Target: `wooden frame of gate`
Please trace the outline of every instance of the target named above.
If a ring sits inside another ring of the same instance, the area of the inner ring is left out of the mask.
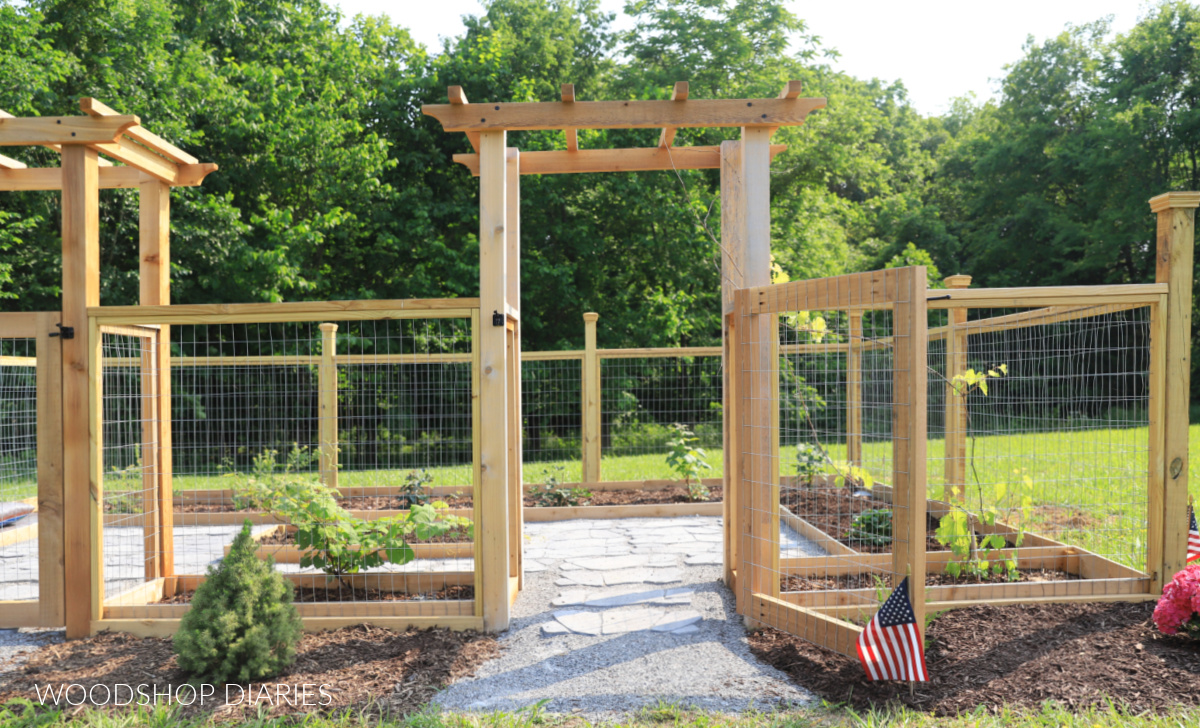
[[[732,480],[729,527],[734,543],[733,585],[739,610],[752,624],[775,627],[843,654],[852,655],[862,627],[781,598],[780,529],[779,317],[792,312],[834,310],[860,313],[871,310],[892,311],[893,390],[892,487],[894,546],[890,559],[891,587],[898,586],[908,573],[925,573],[926,362],[927,316],[926,268],[910,267],[737,290],[727,325],[729,333],[729,378],[734,388],[725,399],[734,406],[726,414],[729,451],[736,455],[727,470]],[[923,624],[925,584],[910,585],[909,595],[919,625]]]
[[[11,543],[21,540],[37,540],[38,575],[37,580],[38,594],[36,599],[0,601],[0,629],[27,627],[61,627],[65,619],[63,447],[62,371],[59,329],[61,314],[57,312],[32,312],[28,313],[0,313],[0,340],[22,339],[34,341],[33,362],[5,361],[6,357],[0,356],[0,366],[31,366],[36,368],[36,433],[37,509],[35,523],[16,523],[0,533],[0,542]]]

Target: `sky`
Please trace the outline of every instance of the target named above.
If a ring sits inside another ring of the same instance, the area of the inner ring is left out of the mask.
[[[995,96],[1005,65],[1020,59],[1023,43],[1030,34],[1039,40],[1058,34],[1067,23],[1081,24],[1112,15],[1114,32],[1128,31],[1147,7],[1141,0],[1009,0],[1005,3],[964,2],[960,0],[856,0],[852,2],[788,0],[791,11],[807,21],[810,32],[821,37],[823,44],[842,53],[832,65],[856,77],[903,81],[917,110],[926,114],[943,114],[952,99],[972,92],[981,100]],[[333,0],[348,17],[358,14],[385,14],[412,32],[417,40],[436,50],[439,37],[457,35],[463,30],[462,15],[483,13],[479,0]],[[621,13],[625,0],[600,0],[604,10],[618,13],[617,28],[632,25]]]

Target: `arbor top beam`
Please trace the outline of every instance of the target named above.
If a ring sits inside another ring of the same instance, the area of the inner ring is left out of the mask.
[[[825,98],[798,98],[798,82],[789,82],[778,99],[717,99],[594,101],[565,100],[557,102],[467,103],[460,87],[451,87],[449,94],[452,103],[422,106],[422,112],[439,120],[447,132],[474,132],[565,129],[600,129],[684,127],[773,127],[801,125],[810,112],[826,107]]]
[[[46,146],[60,152],[65,145],[84,145],[126,166],[113,169],[129,169],[172,186],[197,186],[209,174],[217,169],[217,164],[203,163],[144,128],[137,116],[120,114],[95,99],[82,98],[79,106],[88,115],[75,117],[14,117],[0,110],[0,146]],[[61,172],[56,169],[28,169],[18,161],[0,156],[0,169],[5,170],[7,179],[0,180],[0,189],[57,189],[61,187]],[[124,187],[134,178],[118,171],[108,182],[110,187]],[[106,168],[113,167],[111,162],[100,158],[100,165]]]
[[[520,175],[545,175],[554,174],[684,170],[720,168],[720,146],[699,146],[695,147],[667,147],[613,149],[532,151],[520,152]],[[454,154],[453,160],[467,167],[475,177],[479,175],[480,158],[478,154]],[[772,158],[786,149],[786,145],[772,144],[770,150]]]

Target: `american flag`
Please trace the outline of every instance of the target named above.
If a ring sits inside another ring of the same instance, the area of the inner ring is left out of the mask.
[[[1191,563],[1193,560],[1200,559],[1200,529],[1198,529],[1194,510],[1189,507],[1189,527],[1187,551],[1186,562]]]
[[[927,681],[928,677],[922,642],[915,616],[908,594],[907,576],[888,598],[857,639],[857,653],[869,679],[873,681],[882,680]]]

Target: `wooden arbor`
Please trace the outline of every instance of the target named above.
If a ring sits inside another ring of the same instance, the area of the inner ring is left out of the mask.
[[[99,330],[89,330],[87,307],[99,306],[99,190],[104,189],[138,189],[140,194],[140,304],[169,305],[169,188],[199,185],[218,166],[201,162],[144,128],[137,116],[120,114],[92,98],[80,100],[83,117],[16,117],[0,112],[0,146],[47,146],[61,153],[61,168],[32,168],[0,154],[0,191],[58,190],[62,192],[63,288],[61,324],[75,335],[62,337],[62,445],[64,562],[63,577],[76,595],[92,594],[90,602],[77,596],[65,602],[65,622],[68,638],[86,636],[98,614],[102,586],[94,583],[100,528],[91,519],[100,512],[98,463],[90,462],[91,440],[100,438],[100,413],[93,379],[98,376]],[[154,403],[161,411],[146,418],[158,427],[149,440],[157,445],[142,456],[155,474],[159,516],[156,564],[146,566],[164,577],[172,570],[170,382],[169,333],[164,325],[157,332]]]
[[[801,82],[790,80],[776,98],[703,100],[689,99],[687,82],[676,83],[671,100],[633,101],[576,101],[573,84],[564,84],[559,102],[531,103],[469,103],[461,87],[449,87],[449,104],[423,106],[423,112],[436,118],[447,132],[465,133],[476,153],[454,156],[480,178],[480,306],[486,320],[480,337],[483,423],[480,434],[483,518],[507,519],[508,529],[490,529],[481,553],[486,629],[502,630],[508,627],[510,596],[514,595],[521,576],[521,512],[519,194],[519,175],[716,168],[721,169],[722,263],[723,315],[732,312],[734,289],[770,283],[770,160],[785,148],[769,142],[778,127],[802,125],[809,113],[825,106],[825,99],[800,97]],[[624,129],[660,128],[658,147],[586,150],[578,148],[578,129]],[[740,127],[741,141],[726,141],[719,147],[673,147],[675,131],[687,127]],[[506,145],[508,131],[563,129],[566,149],[522,153]],[[599,387],[594,385],[584,392],[584,412],[599,412]],[[726,538],[727,574],[733,562],[729,552],[734,539]],[[726,525],[733,505],[726,497]]]

